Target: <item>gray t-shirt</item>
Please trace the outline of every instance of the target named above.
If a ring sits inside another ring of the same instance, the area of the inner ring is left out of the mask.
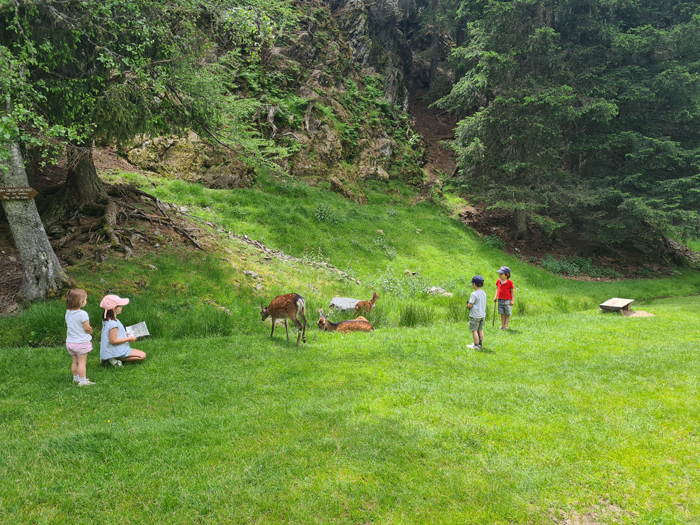
[[[470,311],[470,318],[485,318],[486,314],[486,302],[487,300],[485,292],[481,289],[473,291],[468,302],[474,305],[473,306]]]
[[[117,327],[117,338],[122,339],[128,337],[124,325],[118,320],[108,320],[103,322],[103,325],[101,337],[100,357],[103,361],[112,358],[125,358],[129,356],[131,352],[130,344],[125,342],[125,343],[113,345],[109,342],[109,331]]]

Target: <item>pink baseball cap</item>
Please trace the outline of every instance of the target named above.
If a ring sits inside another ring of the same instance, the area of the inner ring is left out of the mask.
[[[121,298],[116,295],[111,294],[104,297],[100,303],[100,307],[106,310],[111,310],[118,306],[123,306],[129,303],[129,298]]]

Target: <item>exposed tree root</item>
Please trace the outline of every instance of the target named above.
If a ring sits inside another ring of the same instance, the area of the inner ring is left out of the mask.
[[[132,254],[126,245],[114,237],[120,236],[117,225],[117,218],[124,219],[124,224],[121,229],[135,234],[134,230],[125,229],[130,218],[147,220],[152,224],[156,223],[160,226],[166,226],[177,232],[199,250],[205,251],[202,245],[187,230],[191,230],[167,213],[166,208],[158,198],[148,193],[128,185],[117,185],[110,188],[108,192],[111,197],[117,196],[121,197],[120,201],[112,200],[108,206],[105,214],[106,220],[106,225],[111,225],[111,231],[106,227],[105,232],[109,237],[113,245],[117,244],[128,255]],[[131,196],[137,196],[142,203],[144,197],[152,202],[157,215],[150,214],[141,207],[135,206],[129,202]],[[116,207],[118,202],[121,210]]]
[[[122,242],[119,236],[115,230],[117,229],[117,220],[118,208],[115,201],[110,201],[107,206],[104,217],[104,232],[110,240],[112,247],[123,251],[128,258],[133,254],[132,250]]]

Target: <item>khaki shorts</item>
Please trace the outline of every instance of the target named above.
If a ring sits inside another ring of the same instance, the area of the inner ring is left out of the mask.
[[[505,299],[498,299],[498,314],[500,314],[510,316],[512,315],[512,308],[510,302],[512,301]]]
[[[470,331],[474,332],[475,331],[482,331],[484,330],[485,318],[471,318],[470,316]]]

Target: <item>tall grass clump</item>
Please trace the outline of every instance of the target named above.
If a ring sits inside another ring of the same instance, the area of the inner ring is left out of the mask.
[[[555,312],[560,313],[568,313],[570,310],[570,304],[568,300],[564,297],[560,296],[556,296],[552,298],[552,302]]]
[[[521,297],[518,297],[516,301],[514,306],[515,314],[519,316],[526,315],[528,311],[529,305],[528,300]]]
[[[388,308],[383,306],[375,306],[371,311],[362,315],[373,325],[375,329],[388,326],[390,322],[390,318]]]
[[[446,315],[446,319],[450,322],[456,323],[463,322],[467,322],[469,319],[469,310],[464,302],[451,302],[447,308]]]
[[[65,301],[48,301],[33,304],[18,316],[0,318],[0,347],[13,347],[22,346],[37,347],[58,346],[65,343],[66,333],[65,314],[66,310]],[[95,305],[88,305],[84,310],[88,312],[92,327],[100,326],[100,323],[96,323],[98,314]]]
[[[432,306],[422,305],[412,303],[408,303],[400,307],[399,318],[399,326],[404,327],[412,327],[424,325],[429,325],[433,322],[435,315],[435,311]]]

